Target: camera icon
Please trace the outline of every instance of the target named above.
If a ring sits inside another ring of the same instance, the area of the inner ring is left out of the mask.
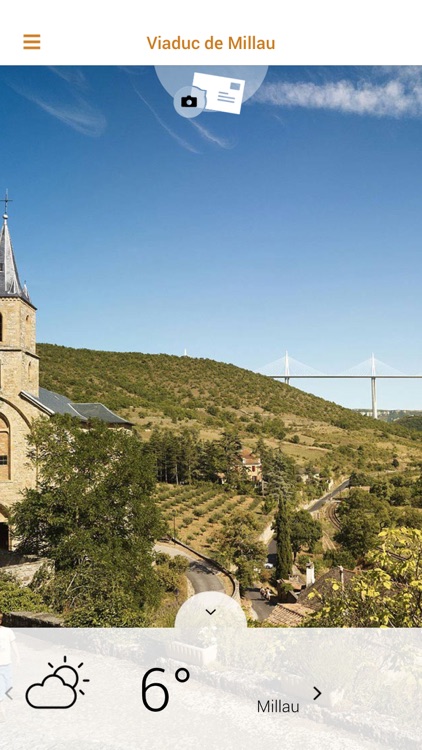
[[[181,96],[181,107],[185,108],[189,107],[190,108],[195,108],[198,106],[197,97],[189,95],[185,96]]]
[[[173,104],[177,114],[184,118],[189,119],[195,118],[201,114],[204,110],[206,105],[206,91],[192,85],[185,85],[176,91],[173,100]]]

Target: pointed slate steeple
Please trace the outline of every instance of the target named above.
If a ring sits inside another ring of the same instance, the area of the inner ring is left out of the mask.
[[[27,302],[31,302],[25,285],[22,286],[19,277],[7,222],[8,221],[7,204],[10,200],[6,191],[6,196],[4,200],[6,209],[3,218],[3,224],[0,235],[0,297],[19,297]]]

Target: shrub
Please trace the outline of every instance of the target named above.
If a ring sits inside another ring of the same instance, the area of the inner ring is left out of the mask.
[[[0,574],[0,611],[7,613],[13,611],[26,611],[35,612],[46,611],[48,608],[40,595],[36,592],[27,587],[20,585],[12,576],[5,574]]]

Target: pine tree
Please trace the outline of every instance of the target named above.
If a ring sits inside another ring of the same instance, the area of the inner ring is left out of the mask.
[[[241,442],[239,436],[235,430],[225,430],[223,433],[221,438],[218,443],[221,455],[221,469],[224,473],[228,485],[235,485],[239,478],[239,452],[241,449]]]
[[[291,573],[292,567],[292,550],[289,529],[289,521],[287,507],[286,495],[280,491],[278,502],[278,509],[274,525],[277,548],[277,552],[276,573],[277,579],[287,579]]]
[[[269,486],[271,495],[274,500],[274,504],[277,508],[277,512],[274,523],[274,527],[277,550],[276,575],[278,579],[286,578],[290,575],[292,568],[292,550],[290,538],[289,523],[289,510],[288,503],[292,504],[294,496],[294,491],[288,463],[283,455],[279,453],[274,458],[269,475]]]

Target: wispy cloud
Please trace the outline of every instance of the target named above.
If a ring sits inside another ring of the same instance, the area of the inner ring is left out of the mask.
[[[168,135],[187,151],[198,154],[202,152],[191,141],[181,136],[171,127],[167,123],[159,114],[139,89],[137,83],[132,77],[132,69],[125,70],[132,79],[132,85],[135,92],[139,98],[151,112],[155,119]],[[192,126],[201,139],[221,149],[233,149],[234,143],[228,139],[218,135],[213,132],[203,124],[198,122],[197,118],[194,119],[178,117],[180,125],[186,127],[188,124]],[[135,68],[135,75],[139,76],[145,72],[145,68]]]
[[[253,101],[279,107],[298,107],[312,109],[330,110],[345,113],[381,117],[422,117],[422,74],[420,68],[406,68],[402,69],[384,69],[369,77],[362,77],[355,81],[345,79],[337,81],[307,82],[285,82],[281,81],[264,84],[254,96]]]
[[[180,136],[173,130],[169,127],[165,121],[160,117],[156,111],[152,106],[140,92],[134,87],[136,94],[139,98],[151,112],[156,120],[160,125],[168,134],[168,135],[187,151],[197,154],[201,152],[191,144],[191,143]]]
[[[76,67],[69,67],[65,66],[61,67],[51,66],[49,69],[56,75],[61,78],[68,83],[82,90],[86,90],[88,87],[86,77],[81,69]]]
[[[83,101],[76,102],[72,105],[67,105],[50,103],[35,95],[28,95],[27,93],[26,98],[33,102],[46,112],[73,129],[85,135],[96,137],[100,136],[104,131],[106,127],[106,119],[101,113]]]
[[[22,75],[20,79],[5,79],[7,84],[17,93],[69,127],[87,136],[98,137],[104,132],[107,124],[105,116],[95,107],[90,104],[85,97],[80,96],[79,89],[87,87],[83,74],[74,70],[49,68],[46,72],[51,77],[39,83],[36,88],[28,83],[26,76]]]
[[[196,120],[190,119],[189,122],[195,129],[203,139],[223,149],[230,149],[234,147],[234,142],[217,135],[201,124]]]

